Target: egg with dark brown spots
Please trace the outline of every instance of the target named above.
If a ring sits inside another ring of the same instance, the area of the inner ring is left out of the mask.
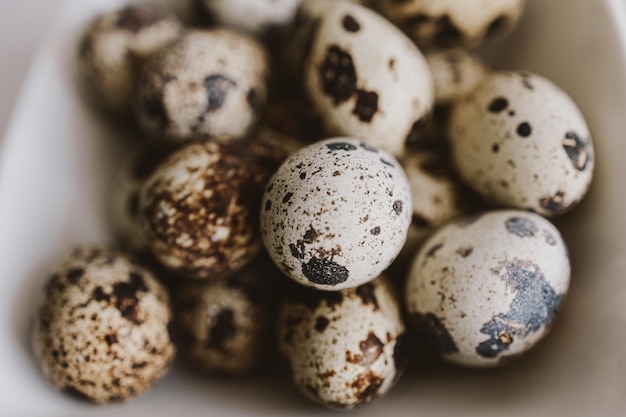
[[[546,216],[555,216],[570,210],[584,197],[592,180],[594,168],[594,147],[585,119],[576,105],[566,93],[550,81],[540,76],[525,72],[499,72],[489,75],[475,91],[456,104],[450,116],[449,133],[454,164],[467,184],[489,201],[499,206],[531,210]]]
[[[271,143],[255,138],[192,143],[173,154],[148,178],[141,190],[140,201],[141,224],[152,252],[164,266],[181,275],[196,279],[212,279],[227,275],[239,269],[249,262],[260,252],[262,245],[259,233],[259,214],[264,185],[285,157],[283,150]]]
[[[166,142],[155,142],[148,145],[140,145],[131,152],[120,166],[113,186],[111,202],[115,234],[121,246],[128,250],[139,253],[149,249],[148,243],[140,223],[140,211],[139,204],[141,187],[145,181],[169,155],[175,151],[180,145]]]
[[[348,409],[366,405],[388,392],[399,377],[408,359],[404,326],[397,301],[391,286],[385,278],[381,277],[360,287],[336,292],[317,292],[303,288],[303,293],[284,303],[279,315],[278,332],[278,341],[281,353],[287,358],[291,369],[293,382],[300,392],[311,400],[332,408]]]
[[[526,0],[481,0],[477,1],[441,0],[374,0],[378,10],[406,33],[421,47],[448,47],[452,46],[473,47],[499,39],[510,33],[517,24],[525,8]]]
[[[404,245],[411,219],[412,210],[410,189],[403,168],[390,154],[353,138],[335,138],[319,142],[304,148],[290,156],[271,179],[266,187],[261,210],[261,232],[265,246],[273,260],[285,274],[303,285],[331,291],[358,286],[373,279],[389,266]]]
[[[167,292],[156,280],[150,272],[120,253],[100,246],[80,246],[67,254],[52,272],[37,307],[32,335],[33,351],[44,374],[58,389],[98,404],[129,400],[146,392],[165,375],[176,352],[169,332],[172,316]]]
[[[242,375],[258,369],[269,358],[273,328],[270,323],[272,318],[268,289],[263,286],[269,282],[268,271],[255,263],[224,280],[198,283],[191,282],[185,285],[176,297],[174,304],[178,335],[180,335],[182,352],[191,363],[209,372],[230,375]]]
[[[504,364],[518,357],[536,345],[549,331],[568,289],[570,278],[570,266],[567,248],[558,231],[549,221],[539,215],[522,211],[506,210],[480,213],[462,217],[446,225],[429,238],[415,258],[406,287],[407,310],[415,325],[427,334],[432,345],[445,360],[459,365],[475,367],[490,367]]]
[[[116,112],[123,112],[131,109],[134,86],[143,63],[153,54],[176,39],[182,31],[182,25],[173,14],[153,4],[133,4],[117,10],[99,15],[86,30],[81,39],[78,52],[78,64],[81,85],[95,105]]]
[[[330,134],[358,137],[371,144],[398,156],[402,153],[407,140],[417,140],[421,133],[421,128],[431,112],[433,101],[433,87],[431,75],[423,55],[408,38],[386,20],[368,8],[353,2],[328,0],[304,1],[300,14],[300,29],[302,39],[294,35],[293,41],[300,57],[304,89],[319,113]]]
[[[269,71],[268,56],[263,46],[252,38],[231,30],[220,28],[208,30],[190,30],[175,42],[152,57],[139,78],[135,103],[136,112],[141,126],[150,134],[175,140],[207,137],[237,137],[245,135],[257,120],[266,100]]]

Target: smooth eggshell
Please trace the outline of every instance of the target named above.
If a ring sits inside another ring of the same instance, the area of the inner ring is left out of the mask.
[[[402,167],[390,154],[372,147],[357,139],[349,138],[336,138],[322,141],[304,148],[289,157],[270,180],[264,194],[261,212],[261,231],[265,245],[274,261],[284,273],[302,284],[324,290],[336,290],[358,286],[376,277],[395,259],[405,242],[412,212],[410,189]]]
[[[567,249],[557,229],[548,221],[539,215],[521,211],[508,210],[487,212],[460,218],[438,230],[424,245],[415,259],[410,274],[405,294],[408,312],[416,325],[424,330],[437,350],[445,360],[461,365],[477,367],[495,366],[516,358],[535,345],[548,332],[568,289],[570,277],[570,266]]]
[[[594,149],[589,130],[583,116],[576,105],[567,94],[554,84],[543,77],[525,72],[500,72],[489,75],[476,90],[456,105],[450,115],[449,136],[454,163],[465,182],[489,201],[500,206],[532,210],[546,216],[555,216],[573,208],[585,195],[592,179],[594,168]]]
[[[422,54],[405,35],[383,18],[368,8],[352,2],[325,0],[305,1],[301,12],[311,29],[306,35],[306,45],[301,47],[305,55],[303,63],[303,78],[304,88],[328,129],[332,134],[358,137],[395,155],[402,154],[406,142],[417,140],[432,108],[434,94],[431,74]]]

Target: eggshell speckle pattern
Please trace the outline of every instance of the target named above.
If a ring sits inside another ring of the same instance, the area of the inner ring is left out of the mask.
[[[226,29],[190,30],[174,43],[158,53],[148,62],[138,82],[136,102],[136,112],[141,125],[148,132],[158,136],[177,140],[208,137],[236,137],[245,135],[255,122],[266,100],[269,71],[268,55],[262,45],[248,36]]]
[[[111,199],[112,204],[113,218],[115,225],[116,235],[122,247],[137,253],[148,250],[149,246],[140,223],[139,197],[141,188],[146,180],[168,156],[179,147],[175,144],[163,142],[158,142],[137,147],[122,164],[116,176]]]
[[[291,366],[293,380],[297,388],[310,399],[333,408],[352,408],[367,404],[386,393],[398,378],[406,363],[407,355],[405,331],[397,301],[386,279],[380,278],[358,288],[335,292],[314,292],[307,290],[303,297],[284,303],[279,318],[279,346]]]
[[[425,121],[431,112],[434,96],[431,75],[423,55],[408,38],[386,20],[369,9],[353,2],[325,0],[304,1],[300,19],[304,28],[309,27],[304,36],[306,44],[298,47],[303,53],[303,78],[304,88],[331,134],[358,137],[395,155],[399,155],[404,151],[405,142],[419,140]]]
[[[222,374],[237,375],[252,371],[267,359],[272,336],[267,291],[263,286],[268,281],[264,275],[264,270],[247,267],[227,279],[213,282],[190,283],[177,295],[175,303],[175,313],[183,351],[191,362],[205,370]]]
[[[467,183],[489,201],[497,205],[532,210],[546,216],[558,215],[570,209],[583,198],[591,182],[594,168],[594,149],[586,122],[573,101],[560,89],[545,78],[525,72],[502,72],[492,74],[471,94],[456,105],[450,116],[450,137],[453,160],[460,174]]]
[[[433,345],[446,360],[460,365],[486,367],[505,363],[530,349],[547,333],[569,286],[570,268],[567,249],[557,229],[543,217],[529,212],[508,210],[489,212],[463,217],[441,228],[425,243],[414,262],[407,285],[406,298],[408,311],[418,326],[426,331]]]
[[[140,198],[141,223],[153,253],[169,269],[189,277],[198,279],[215,278],[235,271],[253,259],[262,248],[258,230],[258,216],[263,187],[285,156],[280,148],[259,140],[239,139],[224,141],[212,141],[191,144],[170,156],[144,184]]]
[[[288,158],[267,185],[261,211],[261,231],[265,245],[274,261],[282,271],[301,284],[324,290],[336,290],[358,286],[378,276],[397,256],[405,241],[412,214],[410,189],[402,167],[391,155],[352,138],[336,138],[319,142],[302,149]]]
[[[69,253],[54,270],[46,285],[44,294],[38,304],[32,338],[34,353],[45,375],[60,389],[70,394],[101,404],[128,400],[145,392],[166,373],[176,351],[168,331],[171,318],[168,294],[149,272],[117,252],[97,246],[81,246]]]
[[[525,7],[526,0],[474,0],[470,1],[448,0],[374,0],[380,12],[401,28],[421,47],[443,47],[456,46],[473,47],[492,40],[498,39],[509,33],[516,25]]]
[[[194,0],[211,21],[220,25],[230,26],[254,34],[261,34],[271,28],[277,26],[283,26],[291,22],[302,0]]]
[[[141,66],[148,57],[177,38],[182,30],[182,26],[175,16],[151,4],[134,4],[118,10],[100,15],[89,27],[83,36],[79,45],[78,58],[81,85],[95,104],[106,109],[117,112],[127,111],[131,108],[133,89]]]

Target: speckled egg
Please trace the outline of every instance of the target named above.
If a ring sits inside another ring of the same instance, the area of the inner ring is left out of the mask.
[[[302,0],[194,0],[201,12],[205,14],[209,21],[219,25],[229,26],[254,34],[261,34],[269,29],[273,27],[287,25],[292,21],[299,6]]]
[[[526,0],[467,0],[463,1],[455,0],[374,0],[379,11],[403,30],[421,47],[444,47],[455,46],[472,47],[501,38],[510,32],[517,24],[525,8]]]
[[[112,206],[112,214],[115,232],[118,241],[123,248],[137,253],[148,250],[149,246],[140,223],[139,208],[139,197],[141,188],[145,181],[167,157],[177,149],[179,145],[166,142],[155,142],[148,145],[143,144],[134,149],[122,163],[118,172],[113,186],[111,202]]]
[[[473,91],[480,83],[484,79],[488,72],[488,68],[478,56],[464,49],[455,48],[429,52],[424,54],[433,77],[435,96],[435,104],[439,106],[449,104],[464,97]]]
[[[403,152],[406,140],[413,141],[420,136],[424,123],[431,111],[434,93],[431,75],[423,55],[408,38],[386,20],[368,8],[353,2],[329,0],[305,0],[298,19],[300,31],[293,38],[301,56],[302,72],[304,88],[327,128],[332,134],[358,137],[395,155],[399,155]]]
[[[284,157],[282,149],[261,140],[249,139],[226,140],[190,144],[170,156],[146,181],[141,191],[140,200],[141,223],[152,251],[162,264],[171,270],[191,278],[199,279],[214,278],[236,271],[254,258],[262,248],[258,230],[258,219],[263,188]]]
[[[475,210],[481,203],[466,187],[451,168],[447,157],[444,153],[425,150],[420,150],[401,159],[401,163],[405,171],[410,185],[413,209],[412,220],[406,243],[396,261],[408,265],[412,261],[417,250],[423,241],[438,228],[452,219]]]
[[[48,280],[36,311],[32,339],[34,353],[45,375],[61,390],[99,404],[128,400],[144,393],[165,375],[174,356],[175,349],[168,330],[171,317],[168,294],[149,271],[134,263],[119,252],[96,246],[81,246],[68,253],[54,270]]]
[[[401,373],[408,359],[404,325],[396,298],[387,280],[382,277],[360,287],[336,292],[317,292],[306,290],[283,305],[279,315],[278,332],[280,350],[290,364],[294,385],[308,398],[331,408],[346,409],[368,404],[388,392]]]
[[[174,302],[177,330],[181,337],[181,347],[183,352],[192,363],[207,371],[231,375],[240,375],[257,369],[268,357],[273,328],[270,324],[271,319],[268,290],[264,285],[271,281],[266,278],[267,271],[255,263],[253,267],[247,267],[225,280],[199,283],[188,283],[177,296]]]
[[[375,278],[395,259],[404,244],[411,219],[412,210],[410,189],[402,167],[390,154],[352,138],[335,138],[319,142],[304,148],[289,157],[270,180],[265,191],[261,213],[261,233],[269,254],[282,271],[301,284],[323,290],[336,290],[358,286]]]
[[[524,72],[500,72],[491,75],[471,94],[456,105],[451,114],[449,131],[454,163],[464,180],[474,189],[492,203],[502,206],[532,210],[546,216],[555,216],[572,208],[583,198],[591,182],[594,168],[594,150],[587,124],[574,102],[557,86],[540,76]]]
[[[248,36],[226,29],[191,30],[174,43],[153,56],[144,69],[139,79],[135,105],[138,118],[142,127],[151,134],[175,140],[208,137],[238,137],[246,134],[251,126],[255,123],[266,99],[269,70],[268,57],[262,45]]]
[[[531,348],[546,335],[567,291],[570,277],[570,267],[567,249],[557,229],[543,217],[529,212],[508,210],[487,212],[458,219],[438,230],[423,246],[413,264],[406,290],[407,308],[416,325],[426,331],[433,345],[445,360],[461,365],[476,367],[489,367],[505,363],[519,356]]]
[[[180,34],[182,26],[174,15],[152,4],[134,4],[112,12],[105,13],[97,17],[84,34],[79,45],[79,70],[81,85],[92,101],[98,106],[117,112],[129,111],[132,106],[133,89],[140,69],[146,59],[161,48],[175,40]]]

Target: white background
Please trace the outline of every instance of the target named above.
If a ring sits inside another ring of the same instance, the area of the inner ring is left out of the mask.
[[[43,34],[56,15],[56,11],[63,0],[0,0],[0,141],[4,134],[14,105],[34,54]]]

